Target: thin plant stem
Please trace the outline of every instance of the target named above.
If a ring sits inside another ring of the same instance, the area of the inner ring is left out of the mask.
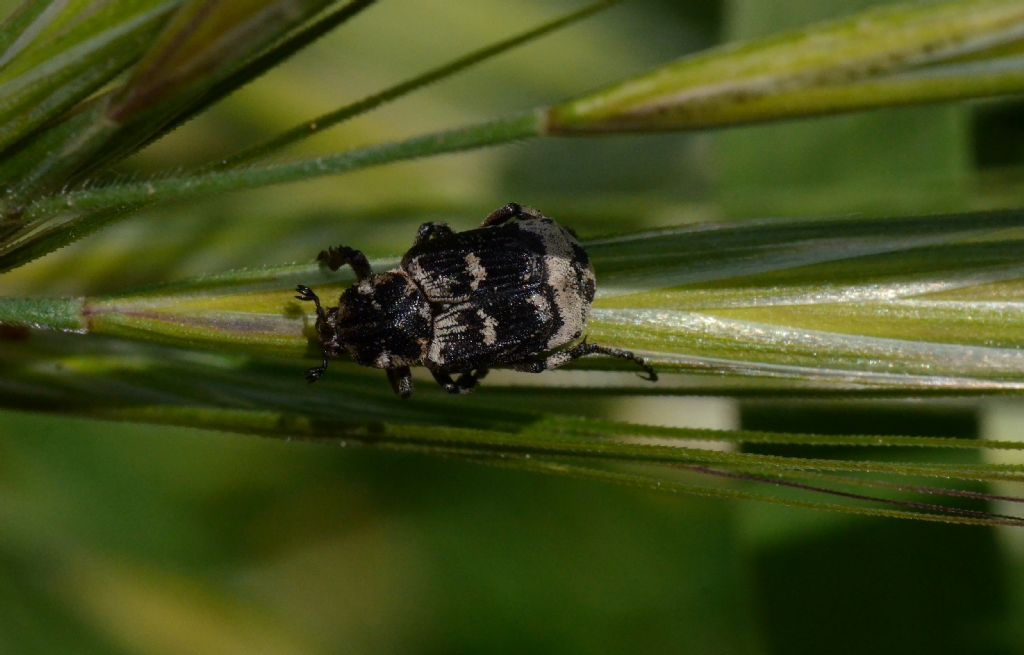
[[[458,73],[468,68],[576,22],[619,3],[622,0],[601,0],[582,9],[501,41],[467,54],[401,83],[317,117],[302,122],[273,138],[243,150],[219,162],[216,168],[231,168],[248,161],[262,158],[285,147],[387,103],[433,83]]]
[[[225,192],[299,181],[344,173],[389,163],[489,147],[542,135],[543,116],[540,112],[531,111],[506,118],[411,138],[401,141],[359,148],[338,154],[284,163],[209,172],[198,175],[161,177],[138,183],[108,185],[49,197],[34,203],[28,213],[30,217],[45,217],[70,209],[85,211],[99,210],[128,205],[141,205],[163,201],[188,199]]]

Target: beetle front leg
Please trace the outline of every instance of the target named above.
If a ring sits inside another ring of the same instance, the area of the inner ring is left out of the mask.
[[[344,246],[336,246],[319,253],[317,260],[332,271],[336,271],[347,263],[352,267],[356,275],[357,280],[361,281],[368,278],[372,275],[372,270],[364,254],[360,251]]]
[[[446,222],[428,222],[422,224],[418,229],[416,237],[413,245],[417,246],[431,239],[452,236],[454,233]]]
[[[410,368],[408,366],[392,369],[386,369],[387,378],[394,392],[404,400],[410,397],[413,389],[413,385]]]

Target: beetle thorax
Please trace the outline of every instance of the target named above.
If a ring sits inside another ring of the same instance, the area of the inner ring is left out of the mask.
[[[320,330],[321,340],[326,348],[333,346],[337,349],[347,351],[357,364],[379,368],[389,368],[420,363],[424,357],[432,336],[432,316],[429,303],[407,274],[399,269],[370,277],[357,283],[342,293],[338,307],[328,313],[328,330]]]

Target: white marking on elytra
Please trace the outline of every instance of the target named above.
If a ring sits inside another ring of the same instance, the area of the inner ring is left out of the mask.
[[[374,362],[374,366],[378,368],[389,368],[392,363],[392,355],[385,351],[379,354]]]
[[[567,259],[550,255],[545,257],[546,281],[554,296],[555,307],[561,324],[548,341],[547,349],[556,349],[574,340],[582,330],[586,321],[588,304],[582,296],[582,291],[579,287],[576,267]]]
[[[465,255],[465,262],[469,273],[472,278],[470,285],[471,290],[477,290],[481,282],[487,278],[487,271],[481,264],[481,260],[472,252]]]
[[[477,314],[483,322],[482,334],[483,338],[483,344],[489,346],[495,344],[497,340],[497,321],[481,309],[477,310]]]
[[[552,350],[568,344],[580,336],[585,326],[589,311],[589,303],[580,284],[581,278],[593,273],[588,268],[583,270],[572,246],[579,244],[569,232],[550,219],[543,219],[518,222],[519,229],[534,234],[540,238],[544,249],[545,283],[553,293],[556,311],[561,324],[547,342],[547,349]]]
[[[373,292],[373,287],[372,283],[368,280],[364,280],[358,283],[357,289],[359,294],[364,295],[371,295]]]
[[[460,319],[466,308],[465,306],[459,306],[441,314],[435,319],[434,326],[435,335],[446,335],[465,331],[467,327]]]
[[[471,303],[462,303],[457,305],[449,306],[443,311],[434,317],[431,343],[427,356],[428,361],[438,365],[444,365],[446,361],[444,353],[446,349],[458,344],[459,340],[457,335],[466,331],[469,327],[464,318],[473,308]]]
[[[431,344],[428,354],[428,360],[436,364],[441,365],[445,364],[445,358],[443,354],[443,345],[444,341],[436,336],[435,337]]]

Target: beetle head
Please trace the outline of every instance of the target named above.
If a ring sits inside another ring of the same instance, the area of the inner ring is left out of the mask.
[[[379,368],[391,368],[417,363],[422,360],[429,341],[432,328],[430,307],[418,289],[403,272],[389,272],[379,275],[374,275],[357,283],[343,292],[339,300],[339,306],[328,311],[323,326],[318,322],[317,329],[326,352],[346,350],[356,363]]]

